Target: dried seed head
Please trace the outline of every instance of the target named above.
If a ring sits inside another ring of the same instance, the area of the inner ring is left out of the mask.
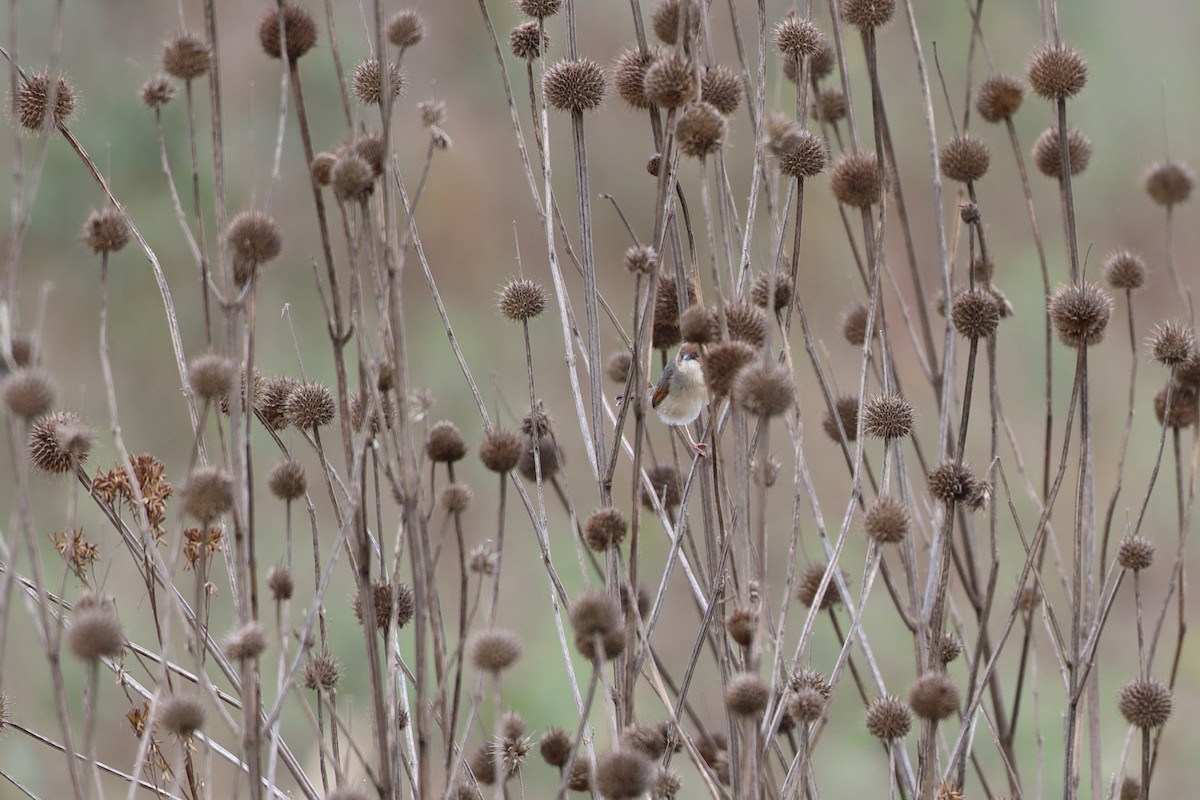
[[[984,120],[991,123],[997,123],[1010,118],[1019,110],[1023,100],[1025,89],[1024,84],[1017,78],[1002,74],[995,74],[984,80],[979,86],[976,102],[976,109]]]
[[[479,456],[486,469],[503,475],[511,471],[516,465],[520,457],[521,445],[520,437],[515,432],[494,428],[485,434],[479,449]]]
[[[204,704],[200,698],[189,693],[179,693],[169,694],[160,700],[157,717],[158,725],[180,739],[188,738],[204,727],[206,716]]]
[[[826,698],[816,689],[805,687],[793,695],[788,704],[788,712],[793,720],[802,724],[810,724],[820,718],[826,706]]]
[[[668,768],[659,766],[656,770],[651,789],[651,797],[655,800],[665,800],[676,797],[680,793],[682,786],[682,780],[679,774]]]
[[[653,246],[643,245],[633,245],[626,250],[623,259],[623,266],[629,273],[649,275],[658,264],[658,256]]]
[[[806,607],[810,608],[817,604],[820,610],[825,610],[842,601],[836,581],[831,578],[824,592],[818,600],[818,592],[828,565],[823,562],[817,562],[807,566],[799,575],[795,596],[798,601]]]
[[[969,225],[976,225],[980,223],[981,219],[981,214],[977,204],[970,201],[965,201],[959,204],[959,214],[963,222]]]
[[[415,613],[415,595],[411,586],[401,582],[395,588],[395,616],[397,627],[403,629],[412,620]]]
[[[233,632],[225,639],[224,646],[225,653],[230,659],[239,660],[250,660],[258,658],[266,649],[266,635],[261,625],[255,621],[250,621]]]
[[[603,68],[596,62],[589,59],[564,59],[548,67],[543,78],[543,89],[547,103],[558,110],[576,112],[591,111],[597,109],[603,101],[605,90],[605,76]]]
[[[1095,283],[1083,283],[1079,285],[1070,284],[1060,287],[1050,299],[1048,305],[1049,315],[1061,342],[1069,347],[1091,346],[1099,343],[1102,339],[1112,311],[1112,301],[1108,294]]]
[[[255,374],[255,407],[265,424],[272,430],[283,430],[291,423],[287,413],[287,403],[293,391],[301,385],[299,380],[286,376],[267,379],[259,389],[258,382],[259,375]]]
[[[624,620],[617,600],[602,591],[587,591],[575,598],[569,614],[574,634],[575,646],[585,658],[596,662],[601,656],[596,644],[598,639],[603,649],[603,658],[610,659],[622,654],[625,647]]]
[[[528,62],[534,61],[547,52],[550,45],[550,38],[548,33],[543,30],[539,31],[540,27],[537,21],[521,23],[512,29],[509,40],[510,48],[515,57]],[[539,38],[541,43],[539,48]]]
[[[911,518],[906,504],[890,495],[880,495],[866,510],[864,518],[864,529],[869,537],[880,544],[898,543],[908,535],[911,525]]]
[[[307,489],[305,472],[299,463],[289,458],[277,463],[268,476],[268,485],[272,494],[281,500],[290,501],[298,499],[304,495]]]
[[[652,26],[657,37],[665,44],[672,45],[676,43],[679,32],[680,20],[683,4],[682,0],[661,0],[652,15]],[[700,4],[693,0],[687,0],[687,21],[688,29],[684,34],[688,39],[699,30],[701,9]]]
[[[86,220],[83,230],[83,240],[94,254],[105,254],[119,251],[128,243],[130,236],[129,229],[122,214],[113,207],[98,211],[93,211]]]
[[[341,669],[340,664],[331,654],[324,653],[310,658],[306,663],[303,672],[303,682],[306,688],[332,695],[335,691],[341,676]]]
[[[1155,396],[1154,405],[1158,423],[1173,428],[1185,428],[1194,425],[1200,417],[1200,399],[1196,387],[1189,385],[1175,385],[1171,391],[1171,408],[1168,416],[1166,405],[1169,385],[1162,387]]]
[[[466,455],[468,448],[457,426],[449,420],[443,420],[436,423],[428,432],[425,443],[425,451],[430,460],[437,463],[452,463],[460,460]]]
[[[957,636],[952,633],[943,633],[937,647],[937,655],[940,661],[943,665],[951,663],[957,659],[962,653],[962,643]]]
[[[267,585],[272,594],[273,599],[279,602],[290,600],[294,593],[294,579],[291,572],[286,566],[275,565],[270,568],[267,577]]]
[[[844,314],[842,320],[842,333],[847,342],[856,347],[862,347],[866,340],[869,312],[868,307],[862,304],[858,304],[848,309]]]
[[[857,426],[859,402],[857,396],[849,395],[844,395],[835,400],[833,409],[826,409],[822,423],[823,431],[836,443],[841,443],[843,431],[847,442],[854,442],[857,438]],[[839,432],[839,422],[841,427]]]
[[[1168,160],[1164,160],[1153,165],[1147,172],[1144,179],[1144,188],[1153,201],[1160,205],[1169,207],[1189,200],[1195,181],[1195,176],[1185,164]]]
[[[840,89],[831,87],[817,92],[814,100],[810,107],[810,117],[815,121],[823,120],[827,123],[834,124],[846,117],[848,109],[848,102],[844,92]]]
[[[776,112],[767,116],[764,122],[764,135],[763,144],[773,156],[780,156],[797,146],[798,142],[804,131],[798,122],[792,117],[782,113]]]
[[[757,631],[758,621],[758,613],[751,608],[743,606],[736,609],[732,612],[726,622],[726,627],[731,639],[742,647],[751,647]]]
[[[303,430],[318,428],[329,424],[335,416],[336,404],[330,389],[322,384],[311,382],[297,384],[289,394],[285,406],[285,413],[289,422],[297,428]]]
[[[17,368],[3,381],[3,390],[4,402],[10,413],[29,421],[48,413],[55,402],[55,387],[48,374],[36,367]]]
[[[1119,546],[1117,554],[1117,561],[1122,568],[1136,572],[1150,567],[1153,561],[1155,547],[1148,539],[1139,535],[1129,535],[1122,540]]]
[[[413,9],[406,9],[398,12],[389,19],[386,31],[389,42],[399,48],[406,48],[418,44],[425,36],[425,20],[419,12]]]
[[[519,7],[523,13],[530,17],[541,19],[552,16],[560,10],[562,4],[562,0],[518,0]]]
[[[741,408],[749,414],[768,417],[777,416],[784,413],[792,407],[795,399],[795,386],[792,373],[786,366],[772,361],[767,363],[759,362],[750,364],[740,371],[734,385],[733,396]]]
[[[479,575],[488,576],[494,575],[499,563],[498,554],[487,544],[474,547],[468,556],[468,566],[471,572]]]
[[[29,455],[34,466],[46,472],[60,474],[69,471],[75,463],[84,461],[90,452],[94,436],[78,415],[69,411],[58,411],[39,419],[31,428],[28,441]]]
[[[512,278],[500,290],[498,304],[501,313],[510,320],[524,322],[535,318],[542,314],[546,306],[546,293],[540,285],[532,280],[521,278]]]
[[[176,89],[167,75],[158,74],[146,81],[141,88],[139,96],[144,105],[152,109],[158,109],[172,101],[176,93]]]
[[[226,235],[226,239],[235,257],[255,265],[262,264],[275,258],[280,254],[282,243],[278,223],[265,213],[255,210],[240,212],[230,223]]]
[[[187,478],[182,488],[183,504],[184,513],[205,523],[232,509],[234,482],[232,475],[222,467],[215,465],[206,465],[195,468]]]
[[[690,63],[680,55],[669,53],[656,59],[646,71],[644,82],[644,90],[646,97],[651,104],[668,109],[679,108],[696,96],[697,89],[696,80]]]
[[[956,329],[960,335],[968,339],[985,339],[995,333],[1000,319],[1000,306],[992,292],[982,288],[957,293],[951,305],[951,318]]]
[[[1141,784],[1138,780],[1132,777],[1126,777],[1122,784],[1117,800],[1142,800]]]
[[[666,52],[658,48],[643,50],[636,48],[629,48],[622,52],[617,58],[612,67],[614,77],[613,82],[621,99],[634,109],[646,109],[651,105],[646,95],[644,87],[645,74],[651,64]]]
[[[570,759],[572,747],[572,740],[570,736],[563,728],[553,727],[547,730],[539,742],[539,750],[540,754],[547,764],[560,769],[566,765]]]
[[[1151,352],[1155,360],[1167,367],[1178,367],[1189,361],[1196,354],[1196,338],[1190,326],[1177,321],[1167,321],[1155,327],[1150,339]]]
[[[813,79],[820,80],[832,74],[837,64],[836,53],[833,46],[828,40],[824,40],[818,52],[810,58],[810,74]],[[788,78],[795,83],[795,77]]]
[[[601,795],[610,800],[631,800],[642,796],[649,788],[654,776],[654,765],[641,753],[632,749],[619,749],[600,754],[596,759],[595,784]]]
[[[926,673],[913,684],[909,694],[909,705],[920,718],[936,721],[942,720],[956,713],[961,705],[958,688],[948,674],[939,671]]]
[[[1047,100],[1055,101],[1072,97],[1082,90],[1087,80],[1088,71],[1086,61],[1076,49],[1063,45],[1048,45],[1034,55],[1028,64],[1028,78],[1035,93]]]
[[[1140,678],[1131,681],[1122,688],[1118,700],[1118,707],[1122,715],[1130,725],[1144,729],[1160,728],[1168,719],[1172,710],[1172,692],[1166,685],[1154,678]]]
[[[497,775],[493,748],[491,743],[484,743],[475,748],[466,758],[466,764],[475,780],[481,785],[490,786],[495,784]]]
[[[819,28],[809,19],[790,16],[776,24],[774,31],[774,44],[785,58],[796,61],[818,53],[825,40]]]
[[[679,326],[681,336],[684,342],[700,345],[707,345],[717,340],[720,334],[719,323],[715,311],[707,307],[697,304],[689,307],[680,317]]]
[[[628,523],[618,509],[611,507],[602,507],[592,512],[588,517],[584,526],[584,538],[588,546],[595,552],[603,552],[611,548],[619,546],[624,539],[628,529]]]
[[[736,111],[741,101],[742,91],[741,79],[733,69],[723,64],[705,67],[701,80],[700,96],[703,100],[709,103],[725,116],[730,116]]]
[[[199,36],[184,32],[178,34],[164,44],[161,55],[161,60],[164,71],[180,80],[189,81],[202,76],[208,72],[211,66],[212,56],[211,49],[206,41]]]
[[[47,110],[53,93],[54,107],[49,124],[56,128],[66,123],[72,117],[77,105],[77,93],[65,76],[60,74],[52,78],[47,72],[37,72],[17,87],[15,103],[17,110],[17,117],[22,127],[28,130],[35,131],[41,130],[46,124]]]
[[[793,299],[794,284],[789,274],[782,271],[760,272],[755,278],[752,287],[751,296],[755,305],[766,310],[771,300],[771,293],[774,292],[774,305],[772,310],[777,313],[789,307]]]
[[[1118,290],[1134,290],[1142,287],[1145,281],[1146,273],[1146,265],[1141,257],[1129,251],[1118,251],[1111,254],[1106,261],[1105,270],[1105,279],[1111,289]]]
[[[745,342],[757,348],[762,346],[766,338],[767,319],[764,310],[743,300],[726,306],[726,322],[731,340]]]
[[[833,166],[830,175],[830,186],[838,202],[857,208],[866,208],[878,202],[883,188],[879,161],[875,153],[858,152],[845,155]]]
[[[725,699],[726,705],[730,712],[737,716],[744,717],[758,716],[766,706],[770,698],[770,689],[766,682],[755,673],[740,673],[731,678],[725,690]]]
[[[864,432],[869,436],[886,440],[904,438],[908,436],[912,430],[915,420],[914,410],[909,400],[901,394],[881,394],[870,397],[862,407]]]
[[[328,152],[321,152],[314,156],[311,167],[311,174],[319,186],[329,186],[332,180],[332,173],[338,158],[336,154]]]
[[[652,599],[645,585],[639,585],[637,593],[636,610],[639,616],[643,621],[647,620],[652,607]],[[620,587],[620,604],[623,615],[630,616],[634,613],[634,609],[627,586],[623,583]]]
[[[373,176],[377,177],[382,174],[387,155],[382,136],[375,133],[368,133],[362,135],[353,142],[352,151],[364,160],[371,169]]]
[[[647,722],[635,723],[627,727],[620,737],[621,748],[629,748],[640,752],[653,762],[662,758],[669,748],[673,748],[673,734],[670,723],[664,721],[653,723]]]
[[[124,632],[111,601],[88,593],[78,601],[71,617],[71,626],[68,632],[68,640],[71,650],[77,658],[86,661],[92,661],[102,658],[116,658],[123,652],[125,645]]]
[[[521,657],[523,650],[521,639],[514,631],[501,628],[491,628],[473,633],[467,644],[467,651],[472,664],[481,671],[495,673],[501,672],[509,668]]]
[[[1058,129],[1052,127],[1043,132],[1035,142],[1032,152],[1033,158],[1040,172],[1047,177],[1060,178],[1062,173],[1061,154]],[[1079,128],[1068,128],[1068,156],[1070,164],[1070,174],[1074,176],[1083,173],[1089,164],[1093,149],[1090,139]]]
[[[194,358],[189,365],[189,381],[194,391],[202,398],[211,402],[218,402],[222,399],[227,398],[233,386],[237,367],[231,359],[214,353],[208,353]]]
[[[260,20],[258,32],[259,41],[264,53],[271,58],[280,59],[283,53],[283,43],[280,36],[281,23],[280,12],[282,11],[283,36],[286,41],[286,53],[289,62],[294,62],[304,55],[316,45],[319,35],[319,30],[315,19],[306,9],[285,1],[281,7],[271,6],[265,11]]]
[[[727,130],[726,118],[712,104],[702,101],[689,103],[679,115],[676,122],[676,138],[681,151],[686,156],[694,158],[704,158],[714,153],[722,147]]]
[[[473,498],[473,492],[466,483],[456,482],[448,485],[443,489],[440,500],[441,507],[449,514],[462,514],[468,509]]]
[[[990,164],[990,152],[981,139],[970,134],[962,134],[952,139],[940,149],[940,164],[943,175],[950,180],[965,183],[980,180],[986,173]]]
[[[722,732],[713,732],[701,738],[696,743],[697,748],[706,765],[715,771],[719,780],[726,785],[729,781],[728,745],[727,736]]]
[[[680,309],[676,289],[675,278],[661,274],[656,289],[654,315],[652,330],[652,346],[656,349],[668,350],[678,344],[681,339],[679,324]],[[694,284],[689,280],[686,293],[688,306],[695,303],[696,296]]]
[[[886,742],[904,738],[911,728],[912,719],[909,707],[897,697],[885,696],[872,701],[867,710],[866,717],[866,728],[873,737]]]
[[[705,351],[702,362],[706,383],[712,396],[719,399],[730,395],[741,371],[757,357],[758,351],[751,345],[741,341],[727,341],[708,346]]]
[[[343,202],[364,202],[373,191],[376,173],[368,162],[356,152],[349,150],[339,155],[333,165],[329,178],[337,199]]]
[[[552,436],[543,434],[539,437],[538,442],[537,461],[535,457],[532,437],[526,434],[522,439],[521,450],[517,464],[517,468],[521,475],[531,481],[537,480],[537,470],[540,465],[542,481],[548,480],[560,471],[561,467],[559,452]]]
[[[386,634],[395,616],[395,604],[393,600],[392,586],[385,580],[372,581],[370,588],[370,595],[373,608],[375,627],[380,631]],[[350,600],[354,616],[361,626],[366,623],[360,591],[356,591]]]
[[[661,163],[661,154],[656,153],[648,159],[645,167],[648,174],[654,177],[658,177]]]
[[[383,77],[378,58],[369,58],[360,62],[355,68],[351,83],[354,96],[365,105],[378,105],[383,97]],[[405,76],[394,63],[388,62],[388,81],[392,98],[399,97],[404,89]]]
[[[819,174],[827,167],[829,155],[828,144],[824,138],[817,134],[802,130],[798,135],[788,140],[788,145],[777,154],[781,173],[791,178],[809,178]]]
[[[927,475],[927,484],[931,495],[937,500],[945,504],[957,503],[973,506],[979,502],[986,489],[985,485],[977,479],[974,473],[969,467],[949,459],[933,467]]]
[[[864,29],[879,27],[884,25],[891,20],[895,11],[895,0],[843,0],[839,5],[843,20],[853,26]]]
[[[671,464],[657,464],[646,470],[653,491],[653,495],[643,486],[640,500],[644,508],[653,509],[654,505],[652,498],[657,498],[663,507],[668,510],[675,508],[680,504],[682,498],[681,493],[682,486],[679,472]]]

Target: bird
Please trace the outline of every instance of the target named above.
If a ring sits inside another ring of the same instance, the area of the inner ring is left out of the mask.
[[[659,380],[651,395],[651,405],[664,423],[682,427],[689,443],[696,455],[707,456],[707,445],[693,441],[687,426],[697,418],[708,401],[708,391],[700,359],[700,347],[692,343],[685,343],[680,347],[673,362],[666,365]]]

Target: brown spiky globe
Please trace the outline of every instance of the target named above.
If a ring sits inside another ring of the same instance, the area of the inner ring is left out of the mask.
[[[848,103],[845,93],[840,89],[832,87],[817,92],[814,100],[810,107],[810,116],[812,120],[818,122],[823,121],[830,124],[834,124],[847,117]]]
[[[921,676],[911,687],[909,695],[909,704],[913,711],[921,718],[934,721],[940,721],[953,715],[959,710],[960,704],[959,690],[950,676],[943,672],[930,672]]]
[[[1086,83],[1088,74],[1087,63],[1080,53],[1074,48],[1063,45],[1048,45],[1034,55],[1028,64],[1028,77],[1033,90],[1044,99],[1055,101],[1073,97],[1081,91]]]
[[[1172,320],[1157,325],[1150,338],[1150,347],[1153,358],[1162,365],[1169,367],[1178,367],[1189,361],[1196,353],[1196,338],[1190,326],[1184,323]]]
[[[632,369],[632,354],[627,350],[617,350],[608,355],[605,366],[605,374],[613,383],[623,384],[627,382]]]
[[[515,432],[497,428],[493,428],[485,434],[479,448],[480,460],[488,470],[504,475],[512,470],[516,466],[520,456],[521,444],[519,435]]]
[[[857,347],[862,347],[865,342],[869,319],[869,308],[863,304],[856,304],[845,312],[842,319],[842,328],[843,338],[850,344]]]
[[[1154,407],[1158,423],[1174,429],[1186,428],[1196,424],[1200,415],[1200,397],[1195,386],[1167,383],[1154,396]],[[1170,398],[1170,409],[1168,414],[1167,406],[1168,394]]]
[[[584,528],[584,539],[590,549],[596,552],[603,552],[611,548],[619,546],[624,539],[628,529],[628,523],[619,510],[613,507],[602,507],[592,512],[585,521]]]
[[[643,507],[652,510],[654,506],[652,500],[651,491],[664,508],[669,510],[678,506],[682,498],[682,481],[679,472],[671,464],[658,464],[647,469],[647,473],[651,486],[650,490],[642,487],[641,500]]]
[[[787,18],[776,24],[774,31],[774,42],[778,50],[788,59],[797,60],[814,55],[820,51],[824,38],[819,28],[811,20],[794,16]]]
[[[740,341],[719,342],[706,348],[702,362],[706,383],[711,394],[718,399],[731,395],[736,381],[742,370],[756,358],[758,351],[751,345]]]
[[[1129,535],[1122,539],[1117,552],[1117,562],[1122,568],[1136,572],[1148,568],[1152,565],[1156,547],[1146,538],[1139,535]]]
[[[646,95],[644,84],[646,72],[653,62],[665,53],[659,48],[644,50],[635,47],[626,49],[616,59],[612,66],[613,80],[619,97],[632,108],[641,110],[650,107],[650,101]]]
[[[869,538],[880,544],[893,544],[902,541],[909,533],[911,526],[911,520],[907,505],[900,500],[889,495],[881,495],[867,508],[864,518],[864,529]]]
[[[901,394],[879,394],[868,399],[863,405],[862,411],[863,421],[863,430],[866,435],[887,440],[892,440],[906,437],[911,433],[915,420],[915,414],[911,402]]]
[[[1138,255],[1129,251],[1118,251],[1111,254],[1106,261],[1104,271],[1105,279],[1110,288],[1117,290],[1133,290],[1141,288],[1144,284],[1146,276],[1146,266],[1144,260]]]
[[[877,739],[888,742],[904,738],[911,729],[912,715],[908,705],[895,696],[884,696],[872,701],[868,707],[866,715],[866,726],[869,733]]]
[[[715,311],[707,307],[697,304],[686,309],[680,317],[679,326],[682,339],[686,342],[702,345],[706,345],[716,341],[720,336],[719,322]]]
[[[767,362],[758,361],[747,366],[740,371],[733,387],[733,398],[741,409],[752,416],[771,417],[783,414],[793,407],[795,396],[795,386],[792,372],[784,365],[773,361]]]
[[[25,130],[39,131],[47,124],[47,112],[49,108],[52,93],[54,106],[49,122],[52,127],[60,127],[70,119],[77,107],[77,93],[65,76],[60,74],[52,78],[47,72],[36,72],[17,87],[15,101],[18,121]]]
[[[319,31],[315,18],[305,9],[292,3],[283,3],[281,7],[272,6],[265,11],[260,19],[258,33],[260,44],[265,54],[271,58],[280,59],[284,51],[283,42],[286,39],[286,54],[289,62],[294,62],[311,50],[317,43]],[[283,31],[283,39],[281,41],[281,26]]]
[[[233,507],[234,497],[234,480],[232,475],[222,467],[217,465],[205,465],[194,468],[185,481],[181,492],[183,499],[183,511],[188,515],[203,522],[210,521],[229,511]]]
[[[842,599],[835,579],[831,576],[830,581],[818,599],[818,592],[828,565],[823,562],[817,562],[809,565],[799,574],[795,594],[797,600],[807,608],[811,608],[815,605],[821,610],[826,610],[837,604],[841,603]]]
[[[383,171],[387,156],[386,148],[382,137],[379,133],[370,132],[359,136],[353,143],[351,147],[352,151],[365,161],[371,169],[372,174],[377,178]]]
[[[436,463],[453,463],[462,459],[468,451],[467,445],[457,425],[449,420],[441,420],[431,427],[426,437],[425,444],[425,451],[430,460]]]
[[[365,105],[378,105],[383,98],[383,76],[378,58],[368,58],[357,64],[351,80],[353,93],[357,100]],[[405,76],[394,63],[389,62],[387,68],[390,91],[393,98],[400,96],[404,88]]]
[[[5,406],[11,414],[29,421],[47,414],[53,406],[56,394],[54,385],[48,374],[36,367],[26,367],[13,370],[3,382],[2,389]]]
[[[529,279],[513,278],[504,285],[499,293],[498,304],[501,313],[508,319],[519,322],[526,322],[539,316],[544,312],[546,305],[546,294],[544,289],[537,283]]]
[[[238,628],[226,637],[222,646],[226,655],[232,660],[252,660],[257,658],[265,651],[267,643],[264,628],[256,621],[251,621]]]
[[[336,403],[330,389],[321,383],[306,382],[295,386],[289,394],[284,407],[285,414],[289,422],[298,429],[305,430],[323,427],[332,421],[336,412]]]
[[[1070,347],[1093,346],[1101,341],[1112,312],[1112,302],[1110,296],[1096,284],[1086,282],[1078,285],[1070,284],[1060,287],[1049,300],[1048,307],[1050,318],[1062,343]]]
[[[742,647],[749,647],[753,642],[758,628],[758,615],[752,608],[742,607],[733,611],[726,621],[726,629],[731,639]]]
[[[340,664],[335,657],[327,653],[323,653],[309,658],[305,665],[302,675],[302,681],[305,687],[314,691],[320,691],[327,694],[333,694],[340,680],[342,671]]]
[[[1035,142],[1032,152],[1033,158],[1038,169],[1044,176],[1061,179],[1062,171],[1061,150],[1058,129],[1053,127],[1045,130]],[[1071,176],[1079,175],[1087,169],[1093,152],[1093,146],[1089,138],[1078,128],[1072,127],[1068,129],[1067,139]]]
[[[652,26],[656,36],[665,44],[674,45],[678,37],[684,0],[661,0],[653,13],[651,18]],[[687,0],[688,30],[685,35],[693,34],[699,30],[701,9],[700,4],[694,0]]]
[[[125,645],[125,637],[123,629],[111,601],[88,594],[77,603],[71,618],[71,625],[67,633],[68,643],[73,654],[78,658],[85,661],[92,661],[102,658],[115,658],[123,652]]]
[[[857,427],[859,403],[857,396],[849,395],[844,395],[835,399],[833,409],[827,409],[822,421],[822,427],[827,436],[836,443],[842,441],[842,432],[844,432],[847,442],[854,442],[857,438]],[[839,432],[839,422],[841,427]]]
[[[1180,162],[1168,160],[1164,160],[1153,165],[1147,172],[1144,178],[1144,189],[1156,204],[1168,207],[1187,201],[1190,197],[1195,181],[1195,176],[1188,166]]]
[[[726,323],[729,331],[729,335],[732,340],[745,342],[755,347],[761,347],[766,337],[767,319],[763,309],[744,301],[728,304],[725,309]]]
[[[28,448],[31,461],[36,468],[52,474],[61,474],[71,470],[74,464],[85,461],[90,452],[94,436],[79,416],[71,411],[58,411],[40,418],[30,429]]]
[[[780,271],[759,272],[752,285],[751,294],[752,301],[758,307],[766,310],[771,303],[773,292],[773,301],[772,310],[777,313],[789,307],[793,301],[794,283],[789,273]]]
[[[650,274],[658,264],[658,256],[654,248],[648,245],[633,245],[625,251],[622,262],[625,269],[630,273],[646,275]]]
[[[643,754],[632,748],[624,748],[601,753],[596,759],[595,784],[602,796],[611,800],[631,800],[642,797],[650,786],[654,776],[654,767],[650,760]]]
[[[958,503],[970,504],[982,489],[974,473],[969,467],[953,460],[947,460],[933,467],[927,474],[927,484],[930,494],[937,500],[945,504]]]
[[[299,463],[289,457],[275,464],[268,476],[268,486],[272,494],[277,498],[284,501],[292,501],[303,497],[308,488],[304,469]]]
[[[896,5],[895,0],[843,0],[839,3],[842,19],[851,25],[863,29],[869,29],[883,26],[889,22],[894,15]]]
[[[558,12],[562,5],[562,0],[518,0],[518,4],[522,12],[528,16],[539,19],[552,16]]]
[[[231,359],[215,353],[207,353],[195,358],[190,362],[188,372],[190,385],[198,396],[211,402],[215,402],[227,397],[232,388],[236,376],[237,368]]]
[[[811,178],[823,172],[828,164],[829,154],[828,144],[822,136],[808,131],[801,131],[798,135],[788,140],[787,144],[778,154],[780,170],[782,174],[792,178]]]
[[[1121,714],[1130,725],[1144,729],[1152,729],[1162,727],[1171,715],[1173,705],[1171,689],[1156,678],[1145,677],[1130,681],[1122,689],[1118,698],[1118,707]]]
[[[207,41],[202,37],[182,31],[164,44],[161,55],[162,66],[165,72],[179,80],[188,81],[201,77],[211,69],[212,53]]]
[[[573,744],[570,736],[563,728],[553,727],[546,731],[539,742],[539,752],[543,759],[551,766],[560,768],[565,766],[569,761]]]
[[[1018,78],[1003,74],[996,74],[988,77],[980,84],[976,99],[976,109],[984,120],[991,123],[997,123],[1011,118],[1019,110],[1024,98],[1025,86]]]
[[[880,163],[875,153],[858,152],[845,155],[833,166],[830,175],[830,187],[839,202],[855,208],[866,208],[879,202],[882,193],[884,182],[880,172]]]
[[[981,139],[970,134],[963,134],[953,138],[942,147],[940,153],[940,164],[943,175],[950,180],[962,183],[977,181],[985,175],[990,165],[990,152]]]
[[[406,9],[397,12],[388,21],[386,31],[388,40],[394,47],[405,48],[417,45],[425,36],[425,21],[422,15],[414,9]]]
[[[206,720],[206,713],[203,701],[192,693],[174,692],[161,699],[158,708],[157,723],[163,729],[180,739],[186,739],[203,728]]]
[[[966,339],[986,339],[994,334],[1000,320],[1000,307],[991,291],[981,288],[960,292],[955,296],[951,306],[951,318],[957,332]]]
[[[550,106],[562,111],[579,112],[592,111],[598,108],[603,101],[606,84],[604,70],[598,63],[589,59],[564,59],[548,67],[543,78],[543,89],[546,101]]]
[[[533,62],[548,51],[550,44],[549,34],[542,29],[537,21],[521,23],[514,27],[510,33],[509,42],[510,48],[514,56],[527,62]]]
[[[727,129],[726,119],[712,104],[702,101],[688,103],[676,121],[676,139],[681,152],[686,156],[694,158],[705,158],[717,152],[723,144]]]
[[[655,60],[646,71],[644,82],[644,89],[646,97],[651,104],[668,109],[681,107],[696,95],[697,85],[691,64],[680,55],[669,53]]]
[[[160,74],[152,77],[145,82],[140,90],[139,97],[142,103],[149,108],[158,109],[172,101],[176,93],[175,87],[168,76]]]
[[[616,599],[603,591],[586,591],[574,599],[569,615],[574,633],[575,646],[586,659],[595,661],[600,659],[601,653],[597,645],[598,639],[605,659],[611,659],[621,654],[625,648],[625,632],[623,615]]]
[[[701,80],[701,86],[700,93],[703,100],[709,103],[723,115],[728,116],[732,115],[738,108],[742,97],[742,86],[741,79],[736,71],[723,64],[705,67]]]
[[[334,190],[335,197],[343,202],[365,202],[373,192],[376,174],[369,163],[361,156],[352,150],[347,150],[337,157],[330,172],[329,180]]]
[[[726,706],[733,715],[741,717],[753,717],[761,713],[769,701],[770,697],[770,688],[764,680],[756,674],[746,672],[734,675],[726,686],[725,695]]]
[[[512,630],[501,628],[491,628],[475,632],[467,642],[467,652],[472,664],[480,671],[498,673],[510,668],[522,656],[523,648],[520,637]]]
[[[229,223],[226,235],[226,239],[235,257],[255,265],[261,265],[277,257],[282,250],[282,240],[278,223],[266,213],[256,210],[248,210],[240,213]]]

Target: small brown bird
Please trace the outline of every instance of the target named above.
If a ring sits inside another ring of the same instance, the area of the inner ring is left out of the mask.
[[[695,442],[692,438],[687,426],[696,419],[708,401],[708,391],[700,360],[700,350],[697,344],[685,343],[679,349],[674,362],[666,365],[658,383],[651,394],[651,405],[665,424],[681,426],[695,454],[707,456],[707,445]]]

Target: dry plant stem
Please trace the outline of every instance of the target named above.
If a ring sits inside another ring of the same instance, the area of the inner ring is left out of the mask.
[[[1082,280],[1080,268],[1071,172],[1065,99],[1059,99],[1057,103],[1059,154],[1061,169],[1059,177],[1063,199],[1071,281],[1078,285]]]
[[[196,230],[195,240],[199,255],[200,283],[205,330],[206,342],[209,347],[213,345],[209,284],[209,263],[206,251],[206,237],[201,206],[199,167],[192,80],[186,80],[185,87],[190,164],[192,175],[192,199]],[[156,109],[156,117],[161,118],[160,112]]]
[[[1118,499],[1123,486],[1124,468],[1135,408],[1135,390],[1138,367],[1138,346],[1133,317],[1132,290],[1125,289],[1130,353],[1130,365],[1128,398],[1125,423],[1123,428],[1116,470],[1116,481],[1106,509],[1100,553],[1099,564],[1106,564],[1112,524]]]
[[[1182,282],[1175,264],[1173,241],[1173,205],[1167,205],[1165,212],[1164,233],[1164,259],[1175,290],[1182,307],[1182,311],[1189,319],[1193,319],[1191,302],[1185,286]]]

